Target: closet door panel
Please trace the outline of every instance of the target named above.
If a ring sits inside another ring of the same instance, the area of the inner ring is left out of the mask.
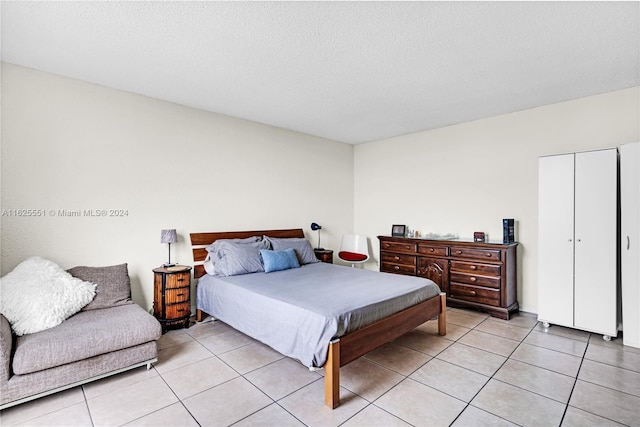
[[[640,349],[640,143],[623,144],[620,148],[621,231],[622,299],[623,343]]]
[[[617,149],[579,153],[575,154],[575,246],[574,317],[575,327],[614,336],[616,335],[617,257],[618,240],[617,235]]]
[[[574,245],[573,241],[574,158],[572,154],[539,158],[539,207],[539,251],[538,261],[539,265],[538,276],[538,318],[543,321],[566,326],[573,326],[573,302],[574,298],[573,283],[573,257]]]

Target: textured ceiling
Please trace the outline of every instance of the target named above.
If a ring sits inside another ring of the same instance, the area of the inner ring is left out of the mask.
[[[1,54],[4,61],[197,108],[349,143],[367,142],[639,85],[640,81],[640,2],[205,2],[1,2]]]

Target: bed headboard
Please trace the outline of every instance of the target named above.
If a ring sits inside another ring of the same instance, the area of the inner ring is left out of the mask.
[[[223,232],[212,232],[190,233],[190,237],[192,248],[194,263],[194,277],[199,278],[206,274],[203,263],[207,255],[206,247],[218,239],[222,239],[245,238],[253,236],[261,236],[265,235],[270,237],[285,238],[301,238],[305,237],[302,228],[296,229],[265,230],[257,231],[245,231]]]

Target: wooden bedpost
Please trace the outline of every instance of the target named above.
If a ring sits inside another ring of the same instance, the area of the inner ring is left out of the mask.
[[[340,340],[329,342],[328,356],[324,367],[325,373],[325,405],[334,410],[340,403]]]
[[[203,319],[203,313],[200,309],[196,309],[196,320],[197,322],[201,322]]]
[[[440,336],[446,335],[446,293],[442,292],[440,293],[441,305],[440,312],[438,316],[438,332]]]

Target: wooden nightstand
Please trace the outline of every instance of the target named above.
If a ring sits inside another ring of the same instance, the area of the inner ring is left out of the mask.
[[[317,259],[323,262],[328,263],[333,263],[333,250],[327,249],[314,249],[314,252]]]
[[[163,334],[169,325],[181,323],[183,327],[188,327],[191,311],[190,288],[191,278],[191,267],[187,266],[177,266],[173,267],[161,267],[153,269],[154,275],[154,315],[162,325]]]

